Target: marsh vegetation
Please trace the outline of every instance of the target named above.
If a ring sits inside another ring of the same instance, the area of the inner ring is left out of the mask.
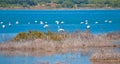
[[[119,55],[120,57],[119,53],[114,52],[111,48],[115,48],[119,48],[119,45],[115,44],[114,41],[116,41],[120,40],[120,32],[114,32],[102,34],[93,34],[89,31],[91,30],[86,30],[88,31],[81,32],[77,32],[77,31],[72,33],[62,32],[55,32],[57,33],[51,32],[49,31],[44,33],[44,32],[35,31],[21,32],[16,35],[11,41],[2,43],[0,45],[0,49],[4,54],[9,55],[27,55],[39,56],[48,55],[53,55],[58,53],[62,53],[62,54],[70,52],[75,52],[82,51],[83,53],[83,55],[87,53],[92,53],[90,60],[95,64],[96,61],[102,61],[102,60],[106,61],[119,62],[120,58]],[[103,48],[110,48],[111,51],[104,49],[102,52],[101,49]],[[98,47],[99,49],[93,52],[94,51],[91,48],[97,49]],[[90,48],[92,51],[92,52],[88,49]]]
[[[79,48],[94,47],[119,47],[119,45],[114,44],[113,41],[118,40],[120,40],[119,32],[110,33],[104,34],[94,34],[90,33],[90,30],[86,30],[88,31],[80,32],[75,32],[71,33],[63,32],[58,33],[60,32],[54,33],[49,31],[45,33],[41,32],[35,31],[24,32],[18,33],[18,35],[12,39],[9,43],[4,43],[0,44],[0,48],[3,49],[14,49],[12,50],[20,49],[25,50],[23,49],[27,50],[28,48],[28,50],[32,49],[30,50],[42,49],[46,49],[50,51],[52,51],[64,48]]]

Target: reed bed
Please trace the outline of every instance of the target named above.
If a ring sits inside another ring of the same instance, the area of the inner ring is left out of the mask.
[[[70,50],[73,49],[83,48],[92,47],[114,47],[118,46],[114,44],[110,41],[115,39],[113,38],[112,40],[112,37],[109,41],[107,34],[98,35],[96,34],[92,34],[88,31],[82,32],[66,33],[55,33],[49,32],[44,34],[40,32],[38,32],[34,31],[36,32],[23,33],[19,33],[13,40],[9,42],[5,42],[0,44],[0,50],[9,50],[13,51],[17,50],[26,51],[30,51],[39,50],[47,52],[58,52],[64,49],[65,50],[67,51],[69,48]],[[115,34],[113,35],[117,35],[119,34]],[[118,39],[120,39],[119,37]]]
[[[120,62],[93,62],[90,64],[120,64]]]
[[[120,62],[120,53],[116,52],[112,50],[101,50],[97,52],[92,55],[90,59],[92,62]]]

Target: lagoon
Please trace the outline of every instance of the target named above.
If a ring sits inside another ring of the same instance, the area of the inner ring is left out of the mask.
[[[55,23],[56,19],[57,20],[61,22],[62,21],[66,22],[63,24],[58,25],[66,31],[70,33],[76,31],[74,30],[80,31],[84,31],[88,28],[86,28],[87,25],[85,24],[80,24],[80,22],[86,22],[84,21],[88,20],[88,25],[90,25],[91,27],[90,29],[92,33],[97,34],[107,33],[110,32],[119,31],[120,29],[120,10],[0,10],[0,22],[4,22],[1,24],[0,25],[0,42],[5,42],[10,40],[14,37],[20,32],[26,32],[30,30],[35,30],[44,32],[48,31],[57,32],[58,27],[57,26]],[[13,53],[12,55],[13,51],[0,51],[0,64],[36,64],[40,64],[45,63],[54,64],[58,62],[61,62],[67,64],[93,64],[95,63],[91,63],[89,59],[90,59],[91,54],[95,52],[96,51],[96,47],[95,49],[83,49],[74,53],[72,52],[63,53],[59,53],[51,55],[36,56],[35,57],[33,53],[29,53],[21,51],[17,51]],[[43,26],[45,25],[40,25],[40,21],[47,22],[47,23],[49,26],[49,28],[45,29]],[[112,23],[105,23],[106,19],[108,21],[112,21]],[[2,24],[6,25],[6,28],[4,29],[2,28]],[[115,49],[114,50],[119,52],[120,50],[119,48]],[[17,25],[14,23],[17,21],[19,21],[19,24]],[[9,26],[8,23],[11,22],[12,24],[12,26]],[[96,24],[95,23],[96,21],[100,23]],[[35,21],[39,21],[37,23],[33,22]],[[29,22],[32,24],[28,25],[28,23]],[[37,51],[36,54],[39,54]],[[22,54],[17,54],[17,53],[21,53]]]

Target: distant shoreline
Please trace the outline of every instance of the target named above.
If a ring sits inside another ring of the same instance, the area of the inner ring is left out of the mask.
[[[56,9],[58,8],[45,9],[40,9],[28,8],[0,8],[0,10],[120,10],[120,8],[75,8],[77,9],[73,8],[60,8]]]

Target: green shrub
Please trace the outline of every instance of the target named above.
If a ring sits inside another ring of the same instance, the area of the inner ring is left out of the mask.
[[[46,33],[35,31],[29,31],[27,32],[20,32],[16,37],[15,36],[13,40],[16,41],[25,40],[29,40],[42,39],[52,40],[59,41],[65,38],[66,37],[68,37],[66,35],[62,34],[54,33],[50,31],[46,32]]]

